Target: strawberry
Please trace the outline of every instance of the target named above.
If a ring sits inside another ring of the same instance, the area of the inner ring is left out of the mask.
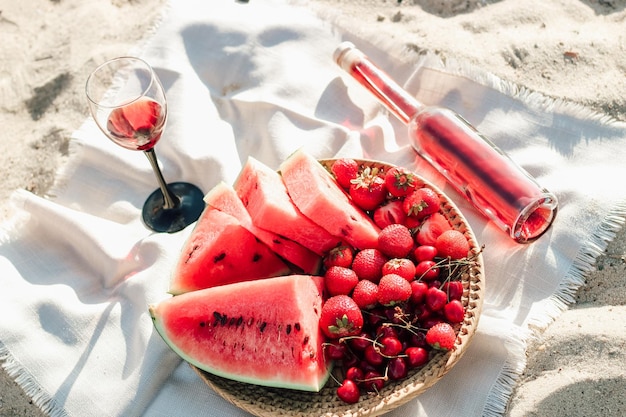
[[[457,260],[467,257],[470,247],[469,243],[464,235],[460,232],[456,230],[447,230],[437,237],[435,244],[439,256],[443,258],[449,258]]]
[[[353,201],[356,205],[364,210],[373,210],[384,202],[387,195],[387,190],[384,183],[384,179],[379,174],[379,170],[375,168],[366,167],[357,177],[351,181],[349,193]]]
[[[411,216],[406,216],[406,213],[405,215],[405,219],[403,223],[406,227],[412,230],[416,230],[421,224],[423,219],[418,219],[417,217]]]
[[[447,219],[440,213],[434,213],[424,220],[417,231],[415,237],[416,242],[420,245],[424,245],[435,246],[436,240],[444,231],[453,230]]]
[[[358,306],[352,298],[346,295],[337,295],[329,298],[323,305],[319,321],[320,328],[325,335],[331,339],[336,339],[347,336],[351,336],[359,334],[363,325],[363,316]]]
[[[416,273],[416,267],[414,263],[410,259],[406,258],[395,258],[391,259],[383,265],[382,272],[383,276],[389,274],[393,273],[401,276],[410,282],[415,279]]]
[[[413,237],[407,227],[401,224],[393,224],[384,228],[380,233],[378,237],[378,249],[387,256],[393,258],[404,258],[412,251],[414,243]]]
[[[406,214],[420,219],[425,217],[438,211],[440,206],[439,196],[430,188],[423,187],[415,190],[410,194],[406,196],[403,203],[403,207]]]
[[[431,346],[436,349],[445,350],[453,350],[456,339],[456,335],[453,328],[450,324],[445,322],[440,323],[436,324],[429,329],[426,334],[426,342]]]
[[[331,167],[331,171],[335,177],[338,184],[346,190],[350,188],[351,182],[353,180],[358,176],[359,167],[357,162],[355,160],[348,158],[343,158],[335,160]]]
[[[378,302],[385,306],[391,306],[405,302],[411,297],[412,291],[411,284],[404,278],[396,274],[388,274],[381,277],[378,287]]]
[[[403,206],[402,200],[393,200],[386,204],[379,207],[374,211],[373,215],[373,219],[377,226],[382,229],[391,224],[404,224],[407,217],[403,209],[402,204]]]
[[[378,299],[378,285],[372,281],[366,280],[360,280],[356,285],[352,293],[352,297],[355,302],[361,309],[366,310],[372,309],[376,306]]]
[[[413,192],[416,188],[416,176],[412,173],[404,168],[400,167],[391,167],[386,173],[384,178],[386,187],[390,194],[397,197],[403,197]]]
[[[380,250],[373,248],[360,250],[355,256],[352,264],[352,268],[356,273],[360,280],[366,279],[376,283],[379,281],[382,275],[382,266],[389,260]]]
[[[343,294],[346,295],[350,294],[359,281],[357,274],[352,269],[339,266],[333,266],[327,270],[324,276],[324,281],[326,288],[331,296]]]
[[[328,254],[324,257],[323,262],[324,267],[328,269],[333,266],[341,266],[347,268],[351,266],[353,259],[354,254],[352,248],[344,245],[340,245],[330,250]]]

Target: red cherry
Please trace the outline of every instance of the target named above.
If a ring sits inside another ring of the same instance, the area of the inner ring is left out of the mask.
[[[418,263],[422,261],[433,260],[437,254],[437,250],[436,247],[429,245],[421,245],[416,247],[413,254],[415,259]]]
[[[384,386],[384,379],[383,375],[379,372],[375,371],[367,372],[364,378],[364,384],[367,390],[375,392],[380,392]]]
[[[339,360],[343,359],[346,355],[346,345],[343,343],[329,343],[324,346],[324,352],[327,359],[334,360]]]
[[[410,346],[411,347],[415,347],[424,348],[428,347],[425,338],[425,333],[420,332],[418,333],[412,333],[409,340]]]
[[[425,365],[429,359],[429,355],[427,350],[422,347],[408,347],[405,352],[407,356],[407,362],[411,368],[419,367]]]
[[[415,275],[417,279],[422,279],[427,281],[431,281],[436,279],[439,275],[439,269],[434,261],[430,260],[425,260],[420,262],[416,266],[416,270]]]
[[[388,373],[389,377],[393,380],[397,380],[402,379],[406,377],[408,373],[408,368],[406,360],[402,357],[396,357],[389,360],[388,367]]]
[[[359,367],[355,366],[351,366],[353,367],[348,368],[345,375],[345,378],[357,382],[363,379],[365,374],[363,370]]]
[[[353,404],[359,401],[360,395],[360,391],[357,385],[353,380],[349,379],[345,379],[341,385],[337,390],[337,396],[343,401],[349,404]]]
[[[396,337],[390,336],[381,338],[380,342],[382,346],[380,349],[381,354],[388,357],[393,357],[398,355],[402,350],[402,342]]]
[[[442,290],[447,293],[449,300],[461,300],[464,291],[462,281],[446,281],[442,286]]]
[[[464,318],[465,314],[464,308],[460,300],[452,300],[445,305],[443,309],[444,309],[444,315],[450,324],[454,324],[462,322]]]
[[[372,343],[365,348],[364,353],[364,357],[367,362],[374,366],[379,366],[383,364],[385,360],[385,359],[376,349]]]
[[[435,280],[428,282],[429,289],[431,287],[439,288],[442,288],[442,284],[441,281],[437,280]]]
[[[428,290],[428,286],[425,282],[421,281],[411,281],[412,294],[410,300],[413,304],[420,304],[424,301],[426,294]]]
[[[376,334],[378,338],[382,340],[383,338],[390,337],[398,338],[398,333],[395,327],[386,325],[382,325],[377,328]]]
[[[427,292],[425,302],[429,309],[433,311],[438,311],[442,309],[447,302],[447,294],[442,290],[438,288],[434,287],[430,287]]]

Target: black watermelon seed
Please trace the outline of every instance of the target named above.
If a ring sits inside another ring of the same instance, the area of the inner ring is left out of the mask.
[[[214,257],[214,263],[220,262],[221,261],[226,257],[226,253],[224,252],[223,252],[218,255]]]
[[[292,328],[291,324],[288,324],[286,327],[286,333],[288,336],[291,332]]]
[[[214,320],[213,325],[214,327],[218,325],[221,321],[221,316],[219,312],[215,311],[213,312]]]
[[[301,330],[301,326],[299,322],[295,323],[294,327],[296,331],[300,331]]]
[[[264,321],[260,326],[260,330],[262,333],[265,329],[267,325],[266,321],[265,323]]]
[[[255,253],[253,257],[253,262],[257,262],[263,257],[260,254],[256,253]]]

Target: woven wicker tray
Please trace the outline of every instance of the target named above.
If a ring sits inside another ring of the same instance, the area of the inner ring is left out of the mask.
[[[337,385],[331,379],[319,393],[314,393],[266,387],[237,382],[212,375],[192,366],[205,383],[224,398],[236,406],[256,416],[309,416],[332,417],[377,416],[384,414],[418,396],[441,379],[457,362],[465,352],[476,330],[482,308],[484,288],[484,270],[480,247],[469,225],[454,203],[433,184],[418,176],[419,185],[431,188],[440,196],[440,211],[450,222],[455,229],[461,231],[468,238],[471,253],[477,254],[476,263],[462,279],[464,290],[462,301],[466,310],[465,318],[460,326],[454,351],[437,353],[424,367],[413,370],[407,378],[387,384],[378,395],[363,395],[357,404],[350,405],[339,400],[336,394]],[[360,164],[385,170],[392,166],[381,162],[366,160],[357,160]],[[319,161],[328,171],[334,160]]]

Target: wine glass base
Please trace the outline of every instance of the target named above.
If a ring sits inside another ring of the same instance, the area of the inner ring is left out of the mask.
[[[142,212],[142,218],[145,225],[150,229],[156,232],[164,232],[171,233],[178,232],[197,220],[205,208],[204,193],[197,187],[191,184],[183,182],[175,182],[167,185],[171,192],[179,198],[180,202],[177,207],[170,209],[164,208],[164,200],[163,195],[160,189],[155,190],[148,198],[144,204]]]

